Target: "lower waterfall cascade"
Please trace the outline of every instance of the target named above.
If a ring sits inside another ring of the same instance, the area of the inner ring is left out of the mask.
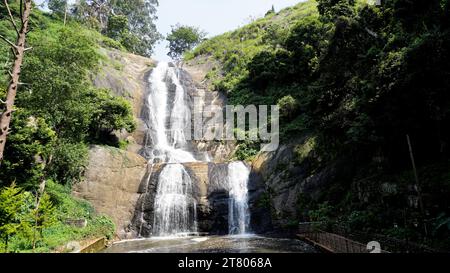
[[[137,236],[142,237],[155,236],[159,237],[184,236],[199,233],[197,217],[198,201],[194,193],[195,182],[190,173],[183,164],[196,162],[208,164],[210,156],[206,153],[202,154],[195,150],[193,142],[187,139],[187,130],[191,130],[188,110],[192,109],[191,100],[179,78],[180,69],[167,63],[160,62],[150,75],[148,96],[146,100],[146,109],[145,121],[148,128],[146,135],[146,143],[141,153],[148,161],[149,166],[143,192],[141,192],[137,230]],[[243,234],[248,233],[250,217],[248,202],[248,190],[247,186],[250,174],[249,168],[242,162],[233,162],[228,164],[227,175],[222,178],[220,183],[228,192],[228,234]],[[147,198],[153,194],[151,214],[149,212]],[[161,166],[158,173],[153,173],[155,168],[149,167],[156,164]],[[155,181],[153,188],[149,191],[152,177]],[[143,233],[143,227],[147,227],[148,231]]]
[[[154,234],[157,234],[161,236],[169,236],[175,234],[187,234],[197,232],[196,219],[196,202],[192,196],[192,180],[182,164],[170,164],[163,169],[160,175],[155,203],[154,230]]]
[[[228,217],[229,234],[245,234],[248,230],[250,219],[249,209],[248,204],[248,187],[247,187],[250,174],[249,170],[245,164],[241,162],[233,162],[229,164],[228,169],[229,196]]]

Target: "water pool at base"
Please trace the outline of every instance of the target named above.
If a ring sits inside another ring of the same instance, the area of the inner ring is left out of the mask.
[[[219,236],[197,237],[161,238],[156,237],[152,238],[135,240],[124,241],[116,243],[102,252],[107,253],[314,253],[318,251],[315,248],[299,240],[293,239],[273,238],[251,235],[240,235],[236,236]]]

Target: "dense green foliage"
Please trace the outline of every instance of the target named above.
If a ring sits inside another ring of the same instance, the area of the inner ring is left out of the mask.
[[[420,241],[431,239],[449,247],[448,234],[447,223],[450,212],[448,200],[444,195],[450,194],[448,169],[439,167],[448,163],[450,135],[448,128],[449,120],[450,98],[448,94],[450,66],[450,1],[431,0],[415,1],[402,0],[384,1],[382,6],[366,5],[364,1],[340,0],[322,0],[303,3],[275,14],[270,12],[265,17],[235,31],[210,39],[185,55],[186,59],[195,62],[210,62],[218,64],[207,76],[215,89],[225,91],[233,104],[278,104],[281,108],[282,139],[286,143],[296,135],[315,135],[315,152],[310,155],[317,171],[334,162],[340,162],[343,166],[318,198],[300,206],[302,211],[313,210],[312,217],[320,220],[324,211],[331,217],[355,223],[355,228],[375,230],[400,237]],[[414,155],[419,166],[420,195],[412,175],[406,135],[411,136]],[[361,189],[382,188],[389,180],[397,189],[387,196],[380,193],[367,198],[361,197]],[[237,153],[245,156],[254,154],[248,151],[249,144],[245,142]],[[423,211],[417,203],[411,204],[411,198],[420,198],[424,205]],[[431,226],[438,227],[440,232],[430,233]]]
[[[28,42],[34,49],[28,53],[24,61],[21,81],[27,83],[18,91],[16,106],[20,108],[13,120],[13,132],[8,140],[0,180],[3,185],[8,185],[14,181],[20,186],[30,189],[37,186],[42,176],[51,175],[62,183],[72,182],[80,177],[86,157],[86,143],[110,144],[107,137],[112,131],[124,129],[131,132],[135,127],[130,104],[122,98],[111,95],[109,90],[95,89],[89,79],[89,75],[96,73],[98,64],[102,57],[98,49],[99,34],[85,29],[75,23],[64,26],[57,20],[52,20],[36,10],[32,18],[34,27],[28,37]],[[1,25],[8,25],[7,20],[2,20]],[[65,169],[64,177],[61,176]]]
[[[24,194],[24,192],[13,184],[11,187],[2,188],[0,191],[0,236],[2,247],[2,251],[8,252],[8,246],[10,238],[15,235],[20,234],[29,234],[29,224],[26,220],[27,213],[26,209],[27,209],[28,202],[26,202],[29,196]]]
[[[131,52],[145,56],[151,56],[153,51],[153,45],[162,37],[157,31],[154,23],[156,10],[158,4],[158,0],[129,0],[125,1],[119,0],[104,0],[100,1],[80,0],[73,5],[70,10],[70,16],[90,27],[99,30],[104,34],[118,41],[127,49]],[[58,9],[54,11],[58,14]]]
[[[172,26],[171,34],[170,32],[166,38],[169,43],[169,50],[170,50],[168,54],[172,59],[177,60],[181,58],[186,51],[191,50],[203,40],[206,34],[197,28],[195,27],[179,25]]]
[[[89,144],[121,145],[111,141],[111,134],[118,129],[132,132],[136,127],[130,103],[123,98],[112,95],[110,90],[94,88],[89,76],[97,74],[98,65],[103,59],[99,46],[114,45],[114,41],[73,21],[68,21],[65,26],[60,19],[35,9],[32,14],[30,31],[27,38],[27,43],[34,48],[26,54],[20,79],[23,83],[18,90],[11,126],[12,130],[7,140],[5,156],[0,168],[0,190],[1,194],[0,207],[0,227],[3,250],[8,247],[9,251],[25,251],[35,247],[43,251],[47,251],[61,246],[69,240],[78,240],[94,236],[111,235],[115,228],[108,219],[92,214],[92,209],[86,204],[70,197],[70,187],[82,178],[88,160],[88,148]],[[8,79],[7,72],[11,66],[11,55],[6,45],[0,46],[0,58],[2,62],[0,82],[0,94],[3,100]],[[15,34],[4,11],[4,7],[0,7],[0,33],[13,40]],[[88,220],[88,226],[82,230],[64,224],[71,217],[77,217]],[[19,9],[16,1],[10,1],[13,12],[16,17]],[[39,199],[38,189],[43,186],[47,181],[45,190]]]
[[[35,252],[63,251],[62,247],[68,242],[76,240],[82,240],[88,238],[94,238],[105,236],[112,239],[115,229],[114,224],[106,217],[96,215],[91,205],[85,201],[79,200],[71,196],[71,187],[60,185],[50,180],[47,183],[46,192],[41,200],[40,207],[36,209],[33,195],[15,186],[8,187],[0,189],[0,232],[1,230],[0,252],[15,252],[30,251],[33,247],[33,241],[35,241]],[[83,219],[87,220],[87,227],[82,227],[72,226],[69,221],[75,219]]]
[[[47,162],[51,156],[53,147],[56,143],[56,134],[42,117],[36,118],[29,113],[21,109],[16,112],[12,121],[12,127],[15,131],[8,137],[8,145],[5,150],[5,159],[2,163],[0,175],[1,185],[7,186],[13,182],[30,189],[35,189],[39,184],[44,174],[45,162]]]

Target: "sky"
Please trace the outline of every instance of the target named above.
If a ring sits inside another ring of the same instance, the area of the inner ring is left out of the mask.
[[[276,12],[286,7],[294,5],[304,0],[159,0],[159,5],[157,15],[159,19],[155,22],[158,30],[161,34],[166,35],[170,32],[171,26],[179,23],[185,25],[195,26],[208,33],[207,37],[211,37],[233,30],[250,22],[251,18],[258,18],[263,16],[274,5]],[[153,58],[160,61],[167,61],[171,59],[167,56],[167,42],[163,41],[155,46]],[[36,0],[38,4],[44,0]]]

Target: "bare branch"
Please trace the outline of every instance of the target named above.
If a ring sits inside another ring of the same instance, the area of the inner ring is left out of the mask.
[[[23,0],[20,0],[20,17],[22,24],[24,23],[23,18]]]
[[[375,38],[378,38],[378,34],[375,32],[367,28],[365,28],[365,29],[367,33]]]
[[[33,47],[28,47],[30,48],[25,48],[24,51],[25,52],[33,49]]]
[[[17,46],[13,43],[10,41],[5,37],[1,35],[0,34],[0,39],[4,40],[5,42],[9,44],[12,48],[17,49]]]
[[[17,58],[17,54],[18,52],[17,47],[12,47],[11,45],[10,49],[12,54],[15,58]]]
[[[14,27],[15,30],[18,36],[20,35],[20,33],[18,28],[11,11],[8,3],[7,0],[4,0],[4,3],[7,9],[9,15],[9,19]]]

